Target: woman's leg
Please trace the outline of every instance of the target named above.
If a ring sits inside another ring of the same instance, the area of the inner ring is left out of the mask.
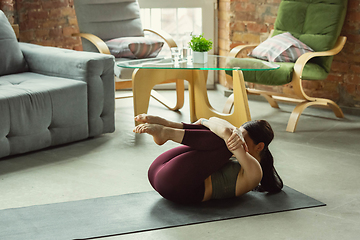
[[[198,203],[202,201],[204,195],[205,189],[204,181],[193,182],[192,186],[189,187],[185,185],[186,179],[189,173],[187,172],[190,166],[188,166],[186,161],[182,161],[186,157],[185,153],[193,151],[192,149],[186,146],[180,146],[167,151],[156,158],[149,168],[148,173],[148,178],[150,183],[155,190],[163,197],[171,201],[182,203]]]
[[[227,148],[224,140],[219,137],[207,129],[175,129],[183,132],[183,138],[181,143],[188,146],[181,146],[170,150],[160,155],[153,163],[150,167],[148,172],[149,180],[154,189],[160,193],[163,197],[176,202],[185,203],[190,203],[201,202],[204,196],[204,180],[224,165],[228,161],[232,154]],[[149,134],[155,134],[155,130]],[[151,128],[152,123],[147,126]],[[161,133],[156,133],[156,135],[161,135]]]
[[[142,123],[157,124],[173,128],[182,129],[183,126],[182,123],[179,123],[170,121],[158,116],[156,116],[145,114],[139,114],[139,115],[135,117],[135,121]]]
[[[156,144],[161,145],[165,143],[169,140],[189,146],[195,149],[202,150],[211,150],[215,148],[221,147],[227,149],[226,145],[223,139],[218,136],[203,125],[199,125],[182,123],[183,129],[174,128],[168,127],[158,124],[150,124],[146,123],[138,125],[134,128],[133,132],[143,134],[141,133],[146,133],[152,135]],[[188,134],[192,132],[197,133],[202,133],[201,135],[197,134]]]
[[[169,140],[171,140],[178,143],[181,143],[185,132],[183,129],[180,129],[168,127],[158,124],[152,124],[144,123],[146,124],[141,124],[137,126],[133,129],[133,132],[143,134],[141,133],[146,133],[152,135],[155,143],[159,145],[163,145],[165,143]]]
[[[200,122],[199,122],[201,119],[197,121],[199,123],[192,124],[180,123],[171,121],[158,116],[156,116],[145,114],[139,114],[139,115],[135,117],[135,121],[142,123],[154,124],[158,124],[163,126],[168,127],[179,129],[208,129],[208,128],[200,124]]]
[[[208,119],[204,119],[202,122],[202,124],[213,132],[225,141],[230,137],[232,133],[232,132],[237,128],[227,121],[226,120],[215,117],[212,117],[207,120]]]

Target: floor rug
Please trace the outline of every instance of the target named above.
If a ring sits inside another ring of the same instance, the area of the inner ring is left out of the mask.
[[[244,217],[314,207],[326,205],[289,187],[284,186],[283,192],[275,194],[270,194],[255,192],[248,193],[238,198],[211,201],[194,205],[179,205],[166,200],[153,191],[90,199],[76,201],[0,210],[0,239],[13,240],[23,239],[30,240],[50,240],[93,239],[101,237],[113,236],[166,228]]]

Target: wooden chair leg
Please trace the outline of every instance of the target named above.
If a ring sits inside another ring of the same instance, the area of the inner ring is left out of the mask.
[[[228,98],[223,109],[223,113],[228,114],[230,114],[232,109],[234,105],[234,94],[232,93]]]
[[[286,131],[291,132],[295,132],[299,118],[303,111],[308,107],[314,105],[322,106],[326,106],[332,109],[335,115],[340,118],[343,118],[344,116],[343,112],[337,104],[331,100],[327,99],[316,99],[316,101],[305,101],[301,103],[298,104],[293,111],[290,116],[286,130]]]
[[[124,89],[128,89],[132,88],[132,80],[122,80],[116,76],[114,76],[115,86],[115,91],[118,90]],[[124,96],[119,97],[115,97],[115,99],[121,99],[133,97],[133,96],[132,92],[128,91],[131,93]]]
[[[278,104],[277,103],[272,96],[271,96],[267,94],[262,94],[264,93],[260,94],[262,96],[266,99],[271,106],[271,107],[275,108],[279,108]]]
[[[336,117],[340,118],[344,118],[344,115],[341,109],[334,101],[326,99],[327,104],[329,107],[330,108],[331,108],[334,113]]]
[[[223,109],[223,113],[229,114],[231,111],[233,107],[234,103],[234,97],[232,93],[228,98]],[[273,108],[279,108],[279,106],[274,98],[270,95],[263,93],[259,93],[261,94],[256,94],[263,96]],[[255,94],[250,91],[248,91],[248,94]]]
[[[310,106],[313,105],[318,104],[315,102],[306,102],[308,101],[300,103],[296,106],[290,116],[287,126],[286,131],[289,132],[295,132],[300,116],[305,109]]]
[[[115,97],[115,99],[119,99],[132,98],[133,96],[134,95],[130,94],[128,95],[127,95],[119,97]]]
[[[273,96],[274,93],[266,91],[254,89],[255,88],[247,88],[247,94],[250,95],[250,94],[263,96],[273,108],[279,108],[279,107],[276,101]]]

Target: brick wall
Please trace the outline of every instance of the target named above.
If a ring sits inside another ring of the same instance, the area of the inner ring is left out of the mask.
[[[347,36],[348,40],[342,52],[335,56],[332,66],[331,72],[326,80],[322,81],[303,81],[304,91],[311,96],[329,98],[337,102],[342,106],[360,108],[360,42],[360,0],[349,0],[346,20],[341,34]],[[226,55],[230,49],[238,45],[254,43],[258,43],[266,39],[275,22],[277,11],[281,0],[219,0],[219,54]],[[257,85],[256,88],[270,90],[274,90],[278,92],[291,92],[291,83],[290,85],[273,87]],[[224,74],[220,74],[220,83],[227,86]]]
[[[14,0],[0,0],[0,9],[4,12],[8,19],[11,24],[13,24],[15,21],[15,13],[14,4]]]
[[[70,36],[73,32],[78,32],[78,28],[73,4],[73,0],[1,0],[0,8],[5,12],[11,22],[19,24],[20,32],[20,41],[37,44],[45,46],[52,46],[70,49],[82,50],[80,38]]]

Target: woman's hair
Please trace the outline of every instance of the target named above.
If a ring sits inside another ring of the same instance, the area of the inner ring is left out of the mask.
[[[283,182],[279,175],[274,167],[274,162],[273,157],[268,147],[274,137],[274,133],[270,125],[267,121],[263,120],[257,120],[253,121],[250,121],[243,124],[242,126],[247,132],[249,136],[254,142],[256,144],[263,142],[264,144],[264,148],[260,154],[261,159],[260,164],[262,168],[263,174],[262,180],[256,190],[261,191],[266,191],[272,193],[279,192],[283,187]]]

